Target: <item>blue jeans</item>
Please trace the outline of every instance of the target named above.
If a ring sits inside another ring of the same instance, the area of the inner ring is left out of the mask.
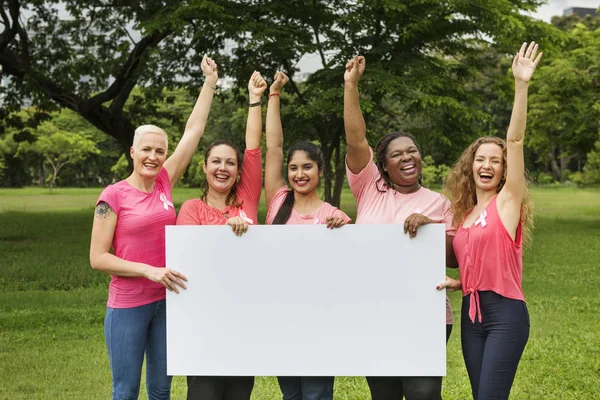
[[[112,400],[121,400],[138,399],[144,353],[146,354],[146,385],[149,400],[170,400],[171,377],[166,374],[166,306],[165,299],[145,305],[131,308],[107,308],[104,329],[112,375]]]
[[[283,400],[333,400],[334,377],[278,377],[279,384],[283,395]]]
[[[476,315],[475,322],[471,322],[469,315],[470,299],[469,295],[463,297],[461,321],[461,339],[464,359],[471,384],[473,399],[478,400],[504,400],[508,399],[521,356],[528,340],[530,327],[529,315],[525,302],[504,297],[492,291],[479,291],[479,298],[482,322],[478,321],[479,315]]]

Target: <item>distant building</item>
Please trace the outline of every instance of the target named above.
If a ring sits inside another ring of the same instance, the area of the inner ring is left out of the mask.
[[[581,18],[585,18],[588,15],[592,15],[590,16],[595,17],[597,14],[597,9],[593,8],[572,7],[564,9],[563,14],[564,18],[565,17],[573,15],[576,15]]]

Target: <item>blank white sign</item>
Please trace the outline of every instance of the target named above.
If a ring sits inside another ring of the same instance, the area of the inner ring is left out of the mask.
[[[445,229],[443,225],[420,226],[416,239],[410,239],[404,234],[402,225],[350,225],[331,230],[322,225],[252,226],[244,236],[236,237],[228,226],[168,226],[166,231],[167,243],[167,267],[181,272],[188,277],[187,289],[177,294],[167,291],[167,358],[169,375],[323,376],[444,376],[446,371],[445,336],[445,292],[434,289],[445,278]]]

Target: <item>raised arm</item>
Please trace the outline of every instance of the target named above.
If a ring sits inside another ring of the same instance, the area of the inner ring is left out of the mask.
[[[498,197],[498,205],[501,216],[509,232],[516,230],[519,220],[521,204],[526,192],[526,184],[524,174],[524,140],[526,125],[528,88],[529,82],[543,53],[536,56],[539,47],[535,42],[531,42],[528,47],[525,42],[513,60],[512,69],[515,80],[515,94],[514,103],[506,140],[507,144],[506,181]]]
[[[249,108],[246,129],[246,149],[250,150],[259,148],[262,134],[262,118],[261,97],[268,85],[258,71],[254,71],[251,77],[248,85],[249,95]]]
[[[90,264],[92,268],[112,275],[127,277],[144,277],[148,279],[161,284],[168,289],[179,293],[177,286],[187,288],[182,281],[187,281],[186,277],[177,271],[166,268],[159,268],[142,263],[129,261],[125,260],[110,253],[112,243],[118,219],[117,215],[107,202],[100,202],[96,207],[92,230],[90,249]]]
[[[172,155],[165,162],[164,167],[168,172],[171,185],[173,187],[181,176],[189,164],[193,155],[197,149],[199,141],[203,134],[205,129],[218,78],[217,65],[214,61],[205,55],[202,61],[201,66],[205,79],[201,92],[186,125],[184,134]]]
[[[352,173],[357,174],[364,169],[371,160],[371,155],[368,143],[366,137],[366,127],[363,115],[360,107],[359,98],[358,83],[365,69],[366,63],[364,56],[356,56],[348,61],[345,67],[344,80],[344,121],[347,144],[347,163],[349,168]]]
[[[283,88],[288,81],[288,77],[282,72],[276,72],[273,83],[270,88],[270,93],[269,97],[266,121],[266,143],[267,147],[265,169],[265,193],[267,206],[269,206],[274,196],[280,188],[286,185],[283,174],[283,132],[280,114],[280,94]]]

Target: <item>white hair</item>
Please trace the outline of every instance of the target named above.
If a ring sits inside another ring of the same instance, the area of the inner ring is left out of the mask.
[[[157,126],[149,124],[147,125],[141,125],[135,130],[132,147],[136,150],[140,140],[144,134],[149,133],[156,133],[164,137],[167,141],[168,146],[168,136],[166,132]]]

